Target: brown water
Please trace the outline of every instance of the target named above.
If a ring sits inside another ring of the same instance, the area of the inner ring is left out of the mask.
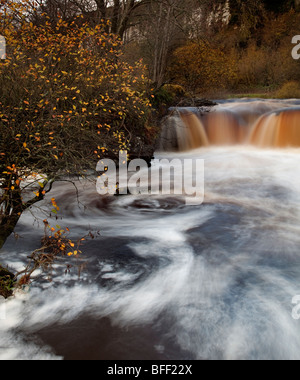
[[[96,240],[88,240],[83,247],[85,265],[79,280],[76,259],[67,260],[74,266],[66,276],[64,262],[54,268],[52,283],[40,279],[28,290],[5,302],[6,318],[0,321],[0,359],[7,359],[208,359],[300,359],[300,322],[292,318],[292,298],[300,292],[300,169],[298,148],[262,148],[248,144],[242,145],[239,141],[249,138],[259,118],[266,113],[283,107],[277,102],[250,102],[238,101],[220,105],[216,116],[201,120],[194,110],[191,116],[174,115],[166,121],[166,131],[172,140],[163,142],[176,145],[176,151],[156,153],[156,157],[183,158],[201,158],[205,160],[205,201],[203,205],[186,206],[181,196],[158,196],[134,195],[119,197],[99,197],[93,182],[77,182],[78,194],[70,183],[57,183],[52,193],[61,209],[58,221],[54,217],[51,223],[69,227],[75,240],[90,231],[100,231],[101,235]],[[0,253],[1,261],[17,269],[22,268],[28,254],[38,247],[43,233],[43,220],[49,213],[51,203],[50,198],[40,205],[46,213],[34,209],[24,214],[17,228],[18,240],[11,237]],[[219,129],[224,118],[232,121],[233,127],[225,123],[229,137]],[[287,108],[293,105],[292,101],[284,103]],[[232,145],[220,146],[222,141]]]
[[[262,116],[255,124],[252,129],[249,140],[251,144],[265,148],[266,147],[278,147],[282,148],[289,147],[300,147],[300,130],[299,126],[300,114],[300,108],[296,108],[294,109],[276,111]]]
[[[197,109],[179,109],[173,113],[169,121],[165,121],[162,139],[162,150],[172,150],[177,147],[179,151],[188,151],[196,148],[208,146],[220,146],[244,144],[250,144],[255,146],[280,148],[287,147],[300,147],[300,129],[299,125],[300,111],[292,102],[282,101],[254,101],[252,102],[236,102],[222,105],[212,108],[211,112],[200,115]],[[176,132],[174,134],[170,133],[170,129]]]

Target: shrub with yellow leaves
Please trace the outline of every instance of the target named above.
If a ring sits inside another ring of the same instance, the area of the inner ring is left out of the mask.
[[[80,247],[87,238],[96,238],[92,233],[74,242],[68,237],[69,232],[70,232],[68,228],[63,229],[58,225],[51,227],[47,219],[43,220],[44,226],[44,235],[41,241],[41,247],[33,252],[28,257],[28,262],[24,269],[19,272],[14,274],[0,266],[0,296],[7,298],[13,295],[16,289],[22,289],[31,284],[34,279],[33,276],[37,270],[41,271],[43,275],[47,275],[47,280],[52,282],[52,276],[54,268],[54,264],[58,264],[60,261],[63,266],[66,265],[65,274],[69,273],[74,265],[78,268],[78,276],[80,276],[81,269],[84,265],[84,262],[76,257],[82,253]],[[64,256],[70,257],[73,256],[77,258],[75,265],[67,264],[63,261]]]
[[[123,59],[122,50],[122,43],[116,36],[106,33],[105,25],[88,26],[80,16],[69,23],[59,19],[55,25],[46,20],[43,25],[35,26],[26,19],[26,14],[18,1],[11,1],[6,3],[6,12],[0,12],[0,34],[6,38],[7,52],[7,59],[0,62],[0,248],[12,232],[23,211],[44,198],[45,194],[51,190],[52,184],[58,177],[65,175],[84,174],[85,170],[94,169],[98,160],[104,156],[117,157],[119,150],[133,150],[135,137],[143,138],[148,134],[145,125],[151,108],[147,92],[147,83],[142,62],[132,66]],[[12,14],[17,22],[11,22]]]

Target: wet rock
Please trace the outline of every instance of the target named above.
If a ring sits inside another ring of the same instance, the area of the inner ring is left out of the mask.
[[[13,288],[14,280],[15,275],[12,273],[7,269],[1,266],[0,267],[0,297],[8,298],[8,297],[12,296],[13,292]]]
[[[203,98],[183,98],[175,104],[172,106],[183,107],[212,107],[218,105],[217,103],[211,100]]]

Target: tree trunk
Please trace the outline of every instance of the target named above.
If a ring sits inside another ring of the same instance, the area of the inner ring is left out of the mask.
[[[160,30],[162,18],[163,6],[161,3],[159,7],[159,12],[157,20],[157,29],[155,34],[156,34],[154,49],[154,55],[153,70],[153,74],[152,79],[153,83],[155,83],[157,88],[159,88],[158,84],[157,86],[158,72],[159,52],[159,45],[161,36],[160,35]]]
[[[8,192],[7,198],[4,203],[4,208],[3,212],[1,216],[0,227],[0,250],[4,244],[7,239],[13,232],[18,222],[23,211],[23,204],[21,194],[21,190],[18,186],[17,188]]]
[[[128,0],[125,5],[124,9],[122,11],[122,15],[119,22],[118,33],[117,33],[120,37],[122,40],[127,29],[129,20],[135,4],[135,0]]]
[[[21,215],[14,214],[9,217],[2,220],[0,226],[0,249],[2,249],[2,248],[5,243],[7,239],[14,231],[17,224],[19,220]]]
[[[106,18],[107,8],[104,0],[95,0],[97,5],[97,8],[100,14],[102,19],[105,20]]]
[[[173,25],[171,17],[173,11],[174,5],[171,1],[171,3],[165,4],[161,3],[159,8],[159,12],[157,20],[157,27],[155,32],[156,36],[154,47],[154,55],[153,72],[152,79],[158,89],[163,83],[164,81],[165,72],[167,64],[167,59],[170,47],[170,43],[172,34],[174,30]]]
[[[44,190],[47,184],[49,184],[49,187],[47,191],[39,191],[35,197],[28,201],[24,203],[22,197],[22,190],[20,186],[16,185],[16,180],[14,180],[14,189],[11,189],[12,187],[11,179],[3,186],[10,189],[6,195],[2,200],[1,204],[0,225],[0,249],[2,248],[6,241],[9,236],[13,233],[18,222],[23,212],[32,206],[36,203],[44,199],[45,194],[51,191],[54,180],[45,180],[43,186]]]
[[[120,13],[120,0],[114,0],[113,11],[112,19],[111,24],[111,29],[112,33],[117,34],[118,30],[119,21]]]

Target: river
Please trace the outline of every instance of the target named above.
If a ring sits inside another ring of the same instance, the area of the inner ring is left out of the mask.
[[[300,359],[300,321],[292,318],[292,298],[300,293],[300,181],[299,148],[289,143],[296,138],[294,128],[291,139],[284,137],[285,147],[275,137],[262,144],[266,129],[255,144],[258,117],[265,115],[270,122],[270,111],[287,109],[300,121],[296,101],[238,101],[222,102],[213,116],[202,116],[200,138],[181,131],[170,138],[182,140],[168,143],[168,152],[157,153],[157,157],[186,158],[200,158],[205,160],[205,199],[203,204],[187,206],[181,196],[157,196],[133,195],[114,197],[99,197],[93,182],[77,182],[78,194],[71,183],[58,183],[51,194],[60,206],[59,219],[51,221],[70,228],[72,238],[79,238],[92,230],[95,237],[84,242],[80,258],[65,259],[74,267],[65,275],[65,264],[55,265],[52,281],[38,280],[12,298],[2,303],[2,318],[0,322],[0,359],[157,359]],[[17,269],[22,268],[28,254],[39,247],[44,227],[42,221],[47,215],[37,209],[23,215],[16,229],[18,240],[11,236],[0,253],[1,262]],[[184,123],[188,130],[199,130],[186,117],[175,114],[168,127]],[[42,206],[48,211],[51,203],[49,197]],[[78,262],[81,266],[80,278],[77,267]],[[270,134],[276,128],[270,125]],[[215,117],[217,121],[204,120]],[[224,135],[223,125],[228,132]]]

